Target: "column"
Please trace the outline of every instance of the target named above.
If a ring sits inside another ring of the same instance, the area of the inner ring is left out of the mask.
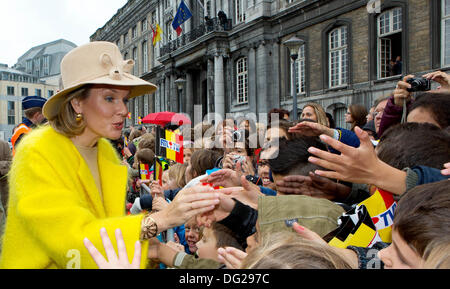
[[[213,18],[217,17],[216,5],[216,1],[214,0],[212,0],[211,3],[211,18]]]
[[[215,113],[220,114],[224,119],[225,115],[225,102],[224,79],[224,72],[223,57],[220,53],[214,57],[214,101]]]
[[[175,83],[176,78],[175,74],[172,73],[170,76],[170,86],[169,90],[170,98],[170,106],[169,110],[177,113],[179,112],[178,93],[178,89]]]
[[[212,58],[208,58],[207,63],[207,102],[205,105],[203,102],[201,106],[206,105],[206,113],[208,114],[213,111],[214,97],[214,62]]]
[[[248,89],[249,97],[248,101],[250,112],[257,113],[257,87],[258,71],[256,68],[256,56],[255,49],[253,45],[250,45],[250,47],[248,53]]]
[[[257,96],[258,94],[257,109],[258,113],[267,113],[272,107],[268,108],[269,93],[268,92],[268,84],[269,80],[268,75],[268,64],[267,66],[268,58],[267,51],[265,43],[260,43],[256,50],[256,68],[258,76],[257,77]]]
[[[185,112],[193,119],[194,106],[193,95],[193,81],[192,74],[188,72],[186,74],[186,88],[185,86],[186,92],[185,91],[186,98],[186,102]]]
[[[167,75],[166,74],[165,81],[165,89],[164,104],[163,102],[164,107],[164,111],[170,111],[171,109],[170,89],[170,77]]]

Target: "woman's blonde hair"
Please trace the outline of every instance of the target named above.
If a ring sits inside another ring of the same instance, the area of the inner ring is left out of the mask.
[[[86,85],[81,88],[74,91],[68,94],[66,98],[59,108],[59,112],[53,117],[48,120],[49,124],[58,132],[68,137],[72,137],[77,136],[82,134],[86,127],[86,123],[83,119],[77,122],[77,114],[73,108],[71,102],[74,99],[85,100],[89,95],[91,85]]]
[[[169,177],[170,179],[174,179],[178,188],[183,188],[186,184],[185,178],[185,174],[187,166],[187,164],[180,164],[178,163],[170,167],[169,172]]]
[[[310,102],[305,105],[303,109],[309,106],[313,108],[315,112],[317,119],[317,123],[321,124],[325,126],[329,127],[329,122],[325,111],[321,105],[317,103]]]
[[[241,264],[241,269],[351,269],[349,263],[341,257],[329,245],[323,245],[313,241],[305,240],[293,232],[280,232],[268,235],[265,235],[262,244],[251,251]]]

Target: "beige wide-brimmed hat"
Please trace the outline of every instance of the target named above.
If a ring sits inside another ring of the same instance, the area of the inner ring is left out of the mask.
[[[61,63],[61,70],[63,86],[63,90],[52,96],[45,104],[43,108],[43,114],[48,119],[54,118],[59,112],[61,106],[68,94],[85,85],[90,84],[102,84],[118,86],[127,86],[131,87],[130,98],[145,94],[152,93],[158,88],[155,85],[130,74],[130,72],[134,65],[134,60],[124,60],[116,44],[109,42],[98,41],[86,44],[76,48],[69,52],[63,59]]]

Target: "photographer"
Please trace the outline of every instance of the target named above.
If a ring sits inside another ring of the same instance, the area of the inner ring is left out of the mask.
[[[402,80],[397,83],[396,88],[390,97],[384,110],[379,129],[378,136],[381,137],[384,131],[391,126],[401,122],[404,102],[406,101],[407,110],[408,114],[411,111],[410,108],[414,100],[412,98],[412,92],[429,90],[430,93],[443,92],[450,92],[450,75],[440,71],[436,71],[424,75],[422,77],[415,77],[412,75],[405,76]],[[430,84],[431,80],[437,82],[441,85],[435,90],[430,90]]]

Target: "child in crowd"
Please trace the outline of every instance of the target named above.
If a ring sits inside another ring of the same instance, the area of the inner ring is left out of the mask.
[[[198,258],[194,256],[186,254],[185,252],[180,252],[168,245],[155,241],[149,247],[149,252],[148,254],[151,258],[156,259],[170,267],[174,267],[180,269],[215,269],[224,268],[224,265],[220,263],[218,255],[218,248],[233,247],[242,250],[242,247],[237,240],[234,233],[224,226],[218,223],[213,223],[210,227],[204,228],[201,240],[195,245],[198,247],[196,254]]]

